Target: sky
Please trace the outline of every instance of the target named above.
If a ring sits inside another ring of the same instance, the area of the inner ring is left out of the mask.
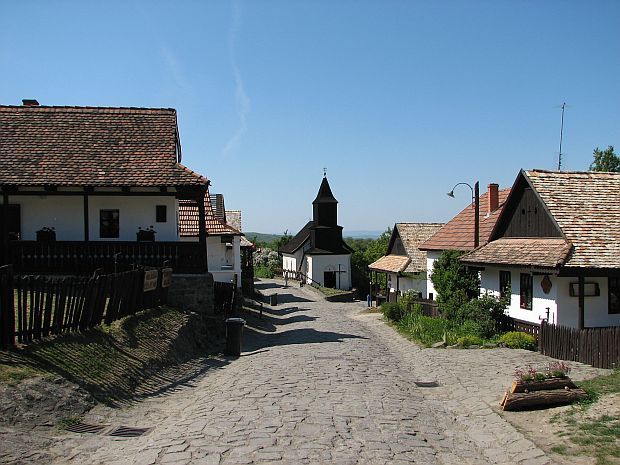
[[[562,170],[588,170],[594,148],[615,145],[620,153],[620,5],[619,1],[523,0],[506,1],[328,0],[181,1],[131,0],[101,2],[38,0],[0,0],[0,104],[21,104],[22,98],[36,98],[42,105],[169,107],[177,109],[183,164],[211,179],[211,193],[224,193],[226,208],[242,210],[244,230],[268,233],[297,232],[311,217],[311,208],[326,167],[332,190],[339,203],[339,223],[346,231],[383,230],[397,222],[446,222],[470,202],[472,194],[466,186],[457,187],[454,200],[445,195],[457,182],[480,183],[481,194],[492,181],[509,188],[521,169],[557,169],[562,105],[565,101]]]

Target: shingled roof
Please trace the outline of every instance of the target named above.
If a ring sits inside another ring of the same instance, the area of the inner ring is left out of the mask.
[[[369,265],[369,269],[381,271],[395,272],[420,272],[426,270],[426,261],[427,255],[425,251],[421,251],[418,247],[442,228],[443,224],[439,223],[396,223],[392,234],[388,248],[388,254]],[[399,236],[406,254],[405,256],[394,253],[394,243]]]
[[[199,234],[199,212],[197,202],[190,200],[179,200],[179,233],[181,237],[197,237]],[[241,235],[242,233],[237,229],[225,223],[216,216],[211,201],[208,189],[205,196],[205,215],[207,235]]]
[[[562,232],[563,238],[553,240],[546,238],[533,238],[528,246],[528,253],[531,258],[539,257],[531,264],[541,266],[551,258],[551,262],[557,261],[556,266],[583,268],[620,268],[620,173],[598,172],[566,172],[539,170],[521,171],[515,186],[523,175]],[[462,261],[466,263],[498,263],[498,257],[505,257],[499,263],[519,265],[518,255],[509,261],[508,254],[517,253],[521,239],[513,238],[499,238],[481,249],[463,257]]]
[[[421,250],[433,251],[454,250],[468,251],[474,249],[475,210],[473,205],[470,204],[457,215],[447,223],[435,234],[428,240],[419,246]],[[479,203],[479,245],[487,243],[498,219],[511,189],[503,189],[498,191],[498,208],[492,212],[488,214],[489,202],[489,193],[487,192],[480,196]]]
[[[19,186],[164,187],[209,185],[206,178],[190,170],[178,162],[177,155],[180,151],[176,113],[174,109],[150,108],[67,107],[60,106],[0,106],[0,185]]]
[[[556,268],[564,263],[571,250],[571,243],[562,238],[501,238],[473,251],[462,258],[463,263],[474,264],[479,263],[499,265],[528,266],[547,268]]]

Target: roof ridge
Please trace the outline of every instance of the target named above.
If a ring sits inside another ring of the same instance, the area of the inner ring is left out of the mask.
[[[27,111],[48,110],[78,110],[76,111],[85,110],[118,110],[132,112],[155,111],[168,111],[176,113],[176,109],[168,107],[145,107],[121,106],[117,107],[111,106],[73,106],[65,105],[63,106],[47,105],[26,106],[22,105],[0,105],[0,110],[5,109],[18,109]]]
[[[561,175],[568,174],[566,175],[575,174],[580,174],[595,175],[605,174],[620,175],[620,172],[604,171],[565,171],[538,169],[532,169],[530,170],[526,170],[527,173],[535,173],[556,174]]]

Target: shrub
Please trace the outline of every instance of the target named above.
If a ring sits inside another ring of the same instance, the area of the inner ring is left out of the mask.
[[[392,321],[397,322],[401,321],[406,312],[405,308],[399,303],[386,302],[381,305],[381,309],[383,313],[386,318]]]
[[[410,313],[405,314],[398,326],[403,330],[413,339],[427,346],[429,346],[436,342],[443,340],[444,335],[449,328],[450,323],[447,320],[422,316],[421,314]]]
[[[271,267],[263,265],[255,265],[254,270],[254,276],[257,278],[263,278],[270,279],[274,278],[275,274],[275,271]]]
[[[535,350],[535,339],[533,336],[526,333],[516,331],[512,331],[504,334],[500,338],[500,342],[505,343],[508,347],[518,349]]]
[[[483,340],[479,337],[474,335],[465,335],[467,336],[462,336],[457,338],[457,343],[463,347],[467,347],[473,345],[481,345],[483,344]]]
[[[431,280],[437,292],[437,298],[441,311],[448,319],[452,319],[457,313],[461,306],[477,296],[479,285],[479,278],[477,273],[468,271],[461,264],[459,259],[463,252],[452,250],[448,250],[443,252],[438,260],[434,264]]]

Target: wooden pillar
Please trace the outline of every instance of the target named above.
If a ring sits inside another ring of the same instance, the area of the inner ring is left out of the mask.
[[[8,264],[9,260],[9,254],[8,231],[8,211],[9,197],[7,192],[3,192],[2,216],[1,220],[2,227],[1,233],[1,240],[2,246],[0,260],[0,265],[4,264]]]
[[[578,304],[579,308],[578,315],[578,329],[580,330],[584,328],[584,316],[585,298],[584,293],[585,283],[585,279],[583,275],[578,276],[578,293],[579,291]]]
[[[197,199],[199,218],[199,244],[201,253],[205,259],[202,262],[204,266],[204,271],[208,271],[207,249],[206,236],[206,223],[205,200],[205,195],[206,191],[202,191],[198,199]]]
[[[86,192],[83,197],[83,204],[84,226],[84,241],[87,242],[89,241],[89,206],[88,195]]]
[[[396,301],[398,301],[399,291],[399,273],[397,273],[396,278],[397,276],[396,291]]]

